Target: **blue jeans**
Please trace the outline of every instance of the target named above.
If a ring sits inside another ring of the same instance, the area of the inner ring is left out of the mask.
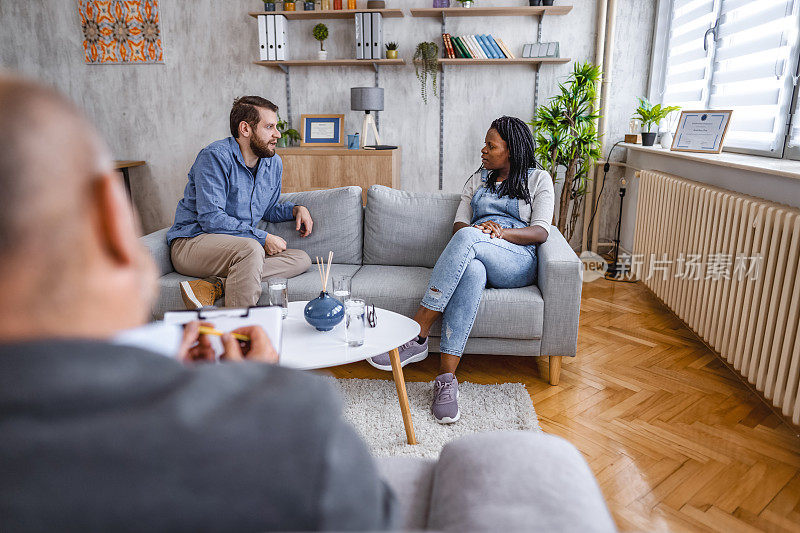
[[[498,238],[492,238],[473,226],[459,229],[451,239],[435,265],[427,291],[421,303],[425,308],[443,313],[440,351],[452,355],[461,356],[476,316],[484,287],[488,286],[496,288],[512,288],[530,285],[536,280],[537,264],[535,247],[517,245]]]

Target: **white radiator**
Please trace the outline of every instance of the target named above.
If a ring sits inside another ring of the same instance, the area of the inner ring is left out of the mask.
[[[681,319],[796,425],[800,425],[800,275],[800,210],[787,206],[662,173],[647,170],[640,173],[632,272]]]

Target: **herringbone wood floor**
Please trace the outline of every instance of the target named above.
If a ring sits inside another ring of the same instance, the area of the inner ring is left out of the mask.
[[[551,388],[540,376],[547,376],[546,359],[500,356],[465,356],[458,370],[459,380],[481,383],[522,382],[527,386],[544,431],[562,436],[572,442],[584,455],[597,478],[619,528],[625,531],[800,531],[800,441],[795,432],[773,414],[728,368],[642,286],[601,280],[584,285],[577,358],[565,359],[559,385]],[[431,380],[436,374],[439,358],[435,356],[404,369],[407,381]],[[336,377],[390,378],[364,362],[333,369]]]

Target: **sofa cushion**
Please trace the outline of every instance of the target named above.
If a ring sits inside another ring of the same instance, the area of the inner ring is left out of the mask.
[[[448,443],[442,450],[435,470],[427,529],[446,531],[519,531],[524,523],[524,531],[561,532],[614,532],[616,528],[593,474],[578,450],[564,439],[546,434],[520,431],[503,431],[469,435]]]
[[[167,243],[167,239],[166,235],[169,228],[164,228],[144,236],[140,240],[144,246],[148,248],[155,263],[160,276],[174,272],[174,268],[171,262],[170,249]]]
[[[384,186],[372,185],[368,191],[364,222],[364,264],[433,267],[451,237],[455,214],[460,201],[460,195],[449,193],[420,193],[396,190]]]
[[[289,301],[304,301],[313,299],[319,296],[321,289],[321,283],[319,274],[316,265],[312,265],[312,267],[309,271],[289,279],[288,284]],[[357,265],[351,265],[331,264],[327,289],[331,292],[332,288],[333,278],[338,275],[342,275],[353,276],[359,268]],[[257,305],[269,305],[268,282],[264,281],[262,284],[263,291]]]
[[[280,198],[281,202],[288,201],[308,208],[314,222],[312,234],[303,239],[296,230],[295,221],[276,223],[259,222],[258,227],[283,238],[287,243],[287,247],[306,251],[313,260],[318,256],[322,257],[327,261],[329,250],[334,252],[334,262],[342,264],[361,264],[362,258],[363,224],[362,189],[357,186],[282,194]]]
[[[379,472],[381,476],[391,488],[398,500],[398,512],[399,518],[398,529],[405,531],[421,531],[425,529],[428,516],[434,469],[437,461],[430,459],[422,459],[407,457],[377,457],[376,461]]]
[[[186,309],[180,293],[180,283],[183,281],[189,281],[197,278],[182,275],[176,272],[171,272],[161,277],[157,280],[159,291],[159,296],[152,310],[153,319],[158,320],[162,319],[165,312],[170,311],[178,311]],[[217,305],[222,305],[223,299],[217,300]]]
[[[534,285],[511,289],[485,289],[470,337],[494,337],[514,339],[541,339],[544,303],[538,288]],[[354,296],[363,298],[370,304],[395,311],[409,317],[413,317],[428,286],[432,269],[419,267],[372,265],[363,265],[353,277],[351,291]],[[440,326],[438,321],[430,331],[433,336],[440,336]]]

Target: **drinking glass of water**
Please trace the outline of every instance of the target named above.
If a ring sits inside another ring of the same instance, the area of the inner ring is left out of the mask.
[[[365,340],[366,320],[366,305],[364,300],[360,299],[347,299],[345,302],[345,333],[347,342],[349,346],[354,347],[362,346]]]
[[[350,296],[351,292],[351,276],[343,275],[333,277],[333,297],[344,303]]]
[[[288,282],[286,278],[273,277],[268,280],[269,302],[271,306],[278,306],[282,308],[282,318],[286,318],[288,314]]]

